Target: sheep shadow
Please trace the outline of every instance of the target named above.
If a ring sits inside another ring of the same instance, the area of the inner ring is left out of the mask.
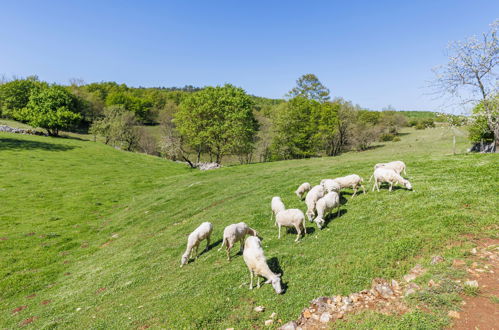
[[[389,191],[389,183],[381,183],[379,187],[381,193],[381,190],[384,190]],[[406,188],[401,186],[395,185],[392,187],[392,191],[402,190],[409,191],[411,191]],[[377,189],[375,188],[374,192],[377,192]],[[371,187],[371,191],[372,193],[372,189]]]
[[[343,208],[341,208],[338,216],[338,212],[336,210],[336,209],[332,212],[331,212],[324,218],[325,222],[323,228],[324,230],[329,224],[329,223],[338,218],[341,217],[348,212],[348,210]]]
[[[296,228],[292,227],[286,227],[286,234],[292,234],[296,235],[297,233]],[[315,231],[316,230],[315,227],[311,226],[312,227],[306,227],[305,225],[306,230],[306,234],[313,234]]]
[[[280,264],[277,258],[275,257],[273,257],[267,260],[267,262],[269,267],[273,273],[277,274],[281,274],[281,287],[283,291],[282,294],[286,293],[288,286],[287,287],[287,282],[283,282],[282,279],[283,275],[284,277],[284,272],[280,265]]]
[[[222,239],[220,239],[210,244],[207,248],[203,249],[201,253],[199,253],[198,257],[202,256],[203,255],[216,247],[222,243]]]

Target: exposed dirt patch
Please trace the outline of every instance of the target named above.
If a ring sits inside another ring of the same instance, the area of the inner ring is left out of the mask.
[[[102,248],[106,247],[110,245],[112,241],[108,241],[106,242],[99,247]]]
[[[29,318],[24,320],[18,325],[23,326],[24,326],[29,324],[35,321],[38,318],[35,316],[33,316]]]
[[[96,290],[96,294],[99,294],[107,290],[105,289],[107,288],[101,287],[103,288],[98,288],[100,289]]]
[[[40,303],[43,305],[46,305],[52,302],[50,301],[52,300],[44,300]]]
[[[12,314],[15,314],[27,308],[29,306],[25,305],[22,305],[24,306],[20,306],[16,308],[11,311]]]
[[[479,294],[475,297],[465,296],[462,308],[454,317],[455,321],[453,322],[452,329],[499,329],[499,304],[491,300],[494,297],[499,297],[499,239],[484,239],[479,241],[475,241],[477,247],[471,250],[473,264],[467,270],[469,276],[469,280],[475,280],[478,282]]]
[[[24,298],[31,299],[33,298],[36,297],[36,294],[32,294],[27,296]]]
[[[9,239],[6,237],[0,237],[0,241],[4,241]]]
[[[32,236],[36,234],[35,232],[32,232],[25,234],[25,236]]]

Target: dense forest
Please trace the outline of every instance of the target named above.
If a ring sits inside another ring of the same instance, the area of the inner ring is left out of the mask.
[[[86,83],[75,79],[68,85],[50,84],[40,80],[35,76],[5,80],[0,83],[0,116],[22,122],[46,130],[48,135],[58,136],[61,130],[87,132],[105,143],[127,151],[136,151],[187,162],[193,167],[201,161],[213,161],[221,164],[228,155],[242,163],[259,162],[326,155],[333,156],[349,150],[367,150],[377,141],[399,141],[399,130],[405,126],[414,126],[419,129],[433,127],[439,115],[429,112],[399,112],[389,109],[382,111],[369,111],[338,97],[332,98],[329,89],[323,85],[314,74],[305,74],[298,79],[294,88],[282,99],[271,99],[249,95],[242,89],[229,84],[222,86],[210,87],[154,88],[132,87],[114,82]],[[475,128],[474,134],[482,138],[487,135]]]

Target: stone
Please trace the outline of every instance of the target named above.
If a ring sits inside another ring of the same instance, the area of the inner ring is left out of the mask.
[[[416,293],[416,290],[412,288],[410,288],[406,290],[405,295],[406,296]]]
[[[273,324],[273,320],[272,319],[268,319],[270,320],[267,320],[264,322],[265,326],[269,326]]]
[[[475,280],[469,280],[471,281],[467,281],[464,283],[466,286],[473,287],[477,287],[479,286],[477,281]]]
[[[433,256],[431,262],[429,262],[433,265],[443,262],[445,260],[442,256],[438,255],[437,256]]]
[[[478,267],[478,263],[477,262],[473,262],[471,266],[471,268],[477,268]]]
[[[460,314],[456,311],[449,311],[448,314],[448,316],[454,318],[458,319],[460,318]]]
[[[393,296],[393,292],[391,288],[388,285],[384,284],[378,284],[375,286],[375,290],[380,293],[380,295],[384,298],[388,298],[392,296]]]
[[[270,318],[274,319],[275,317],[276,319],[277,313],[273,312],[270,316]]]
[[[257,312],[263,312],[265,309],[266,308],[262,306],[258,306],[254,308],[254,311]]]
[[[472,248],[470,252],[471,254],[476,255],[477,253],[477,249],[476,248]]]
[[[432,280],[434,279],[430,279],[429,283],[428,281],[428,286],[431,287],[437,286],[436,285],[436,283]]]
[[[316,314],[312,314],[312,319],[317,320],[319,320],[319,316]]]
[[[296,330],[297,328],[297,326],[295,322],[293,321],[291,321],[287,323],[280,327],[279,330]]]
[[[320,322],[325,323],[326,323],[330,321],[330,314],[326,312],[325,312],[321,315],[320,320]]]
[[[234,328],[226,328],[226,330],[234,330]]]
[[[303,316],[308,319],[309,318],[312,316],[311,312],[307,309],[303,312]]]
[[[417,276],[414,274],[405,274],[407,275],[403,275],[405,276],[403,277],[406,282],[409,282],[414,280],[414,278],[415,280]]]
[[[342,298],[342,297],[338,295],[339,296],[335,296],[334,298],[334,302],[337,303],[341,302]]]
[[[416,274],[414,275],[419,276],[425,273],[426,273],[426,269],[424,268],[419,264],[415,265],[410,271],[411,274]]]
[[[396,280],[392,279],[391,284],[391,285],[394,290],[398,290],[400,289],[400,285],[399,284]]]
[[[345,297],[343,297],[342,301],[344,305],[346,305],[347,306],[352,304],[353,302],[351,298],[347,296]]]
[[[465,265],[466,264],[465,261],[464,261],[460,259],[454,259],[452,265],[455,267],[460,267]]]

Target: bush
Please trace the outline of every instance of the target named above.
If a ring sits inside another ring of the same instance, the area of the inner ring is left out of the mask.
[[[400,137],[396,136],[395,136],[392,141],[393,142],[397,142],[401,141]]]
[[[418,123],[415,127],[417,130],[422,130],[426,128],[424,124],[425,123],[419,122]]]
[[[392,141],[393,141],[396,136],[394,134],[390,133],[383,133],[382,135],[381,133],[379,140],[383,142]]]

